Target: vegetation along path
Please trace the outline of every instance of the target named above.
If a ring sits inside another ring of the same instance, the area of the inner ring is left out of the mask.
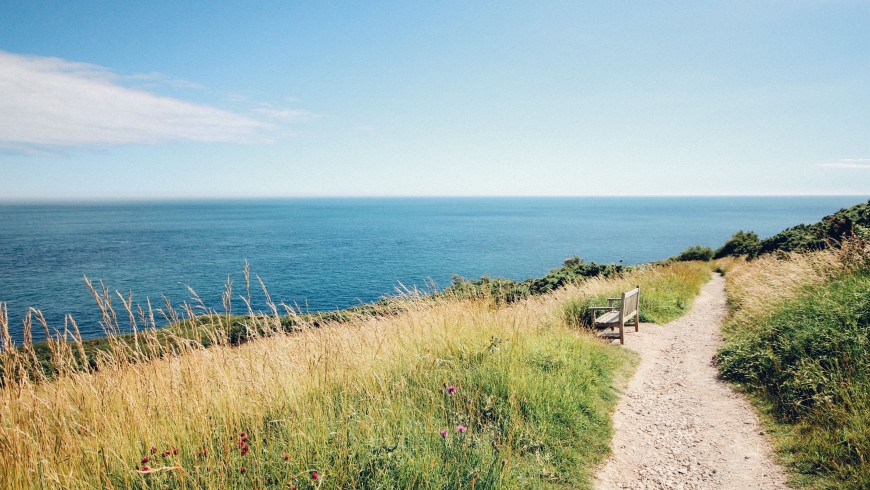
[[[717,370],[711,361],[721,343],[720,326],[726,315],[725,281],[719,274],[705,285],[688,314],[664,326],[642,325],[639,333],[627,334],[626,347],[641,353],[641,361],[618,405],[614,417],[613,454],[600,469],[596,479],[596,489],[720,488],[724,489],[785,488],[782,469],[772,462],[770,450],[756,416],[748,401],[717,378]]]

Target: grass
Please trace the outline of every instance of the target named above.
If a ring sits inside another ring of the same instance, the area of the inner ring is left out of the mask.
[[[813,488],[870,489],[870,320],[870,251],[859,239],[848,243],[841,249],[803,255],[783,254],[778,257],[766,256],[751,262],[733,261],[726,265],[730,300],[735,312],[733,318],[726,326],[726,345],[717,357],[723,377],[743,385],[766,415],[795,485]]]
[[[0,396],[0,488],[264,488],[589,488],[592,470],[607,454],[611,431],[609,415],[616,400],[616,390],[631,370],[636,356],[597,339],[567,321],[567,305],[584,303],[640,283],[652,318],[670,318],[686,309],[709,273],[710,264],[682,263],[643,268],[608,279],[593,278],[507,305],[494,300],[441,297],[404,300],[401,310],[389,315],[369,315],[313,325],[301,317],[291,333],[281,326],[287,314],[273,304],[271,314],[252,314],[242,318],[251,340],[234,346],[227,327],[238,317],[225,313],[178,312],[179,323],[207,327],[211,346],[152,328],[150,309],[144,309],[133,343],[109,337],[110,348],[90,357],[78,340],[49,342],[51,378],[32,366],[40,362],[30,343],[15,349],[9,340],[7,315],[0,315],[5,343],[0,359],[4,376]],[[90,372],[77,369],[82,364],[94,366]],[[107,305],[107,316],[119,316]]]

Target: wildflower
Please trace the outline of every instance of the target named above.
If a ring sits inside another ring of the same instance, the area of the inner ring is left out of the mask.
[[[179,453],[179,449],[177,447],[173,447],[172,453],[174,454],[172,455],[178,455]]]
[[[168,449],[163,451],[163,457],[167,457],[172,453]]]
[[[289,461],[290,457],[288,454],[284,454],[283,457],[284,461]]]
[[[148,463],[150,460],[150,458],[146,456],[142,458],[141,462],[144,464]]]
[[[446,429],[442,429],[440,432],[440,436],[443,438],[446,438],[448,431]]]
[[[249,440],[247,434],[244,432],[240,432],[240,437],[241,441],[246,442]]]
[[[317,471],[313,471],[312,470],[311,475],[312,480],[316,481],[319,480],[319,474]]]
[[[468,430],[467,426],[461,424],[456,427],[457,432],[462,433],[468,432],[466,431]]]
[[[150,452],[152,455],[156,454],[157,450],[157,448],[153,446],[150,448]]]
[[[145,472],[149,472],[150,470],[150,469],[147,465],[143,465],[142,467],[142,471]]]
[[[241,455],[244,456],[248,453],[249,449],[249,448],[247,445],[243,447],[241,451]]]
[[[454,394],[456,390],[456,387],[453,385],[449,385],[447,388],[448,395],[449,394]]]
[[[240,469],[240,473],[244,474],[244,473],[248,472],[247,471],[246,467],[242,466]]]

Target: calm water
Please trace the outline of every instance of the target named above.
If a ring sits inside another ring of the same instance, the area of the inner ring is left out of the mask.
[[[754,230],[763,238],[795,224],[813,222],[840,209],[866,200],[866,196],[838,197],[595,198],[304,199],[259,201],[181,202],[0,205],[0,300],[8,304],[14,336],[21,337],[21,319],[28,306],[39,307],[54,326],[62,327],[64,314],[72,313],[85,336],[102,336],[97,309],[84,284],[83,276],[107,282],[111,290],[134,293],[134,300],[161,303],[161,293],[177,302],[191,299],[186,285],[194,289],[212,306],[219,306],[224,282],[231,274],[236,292],[242,292],[244,260],[264,280],[274,300],[300,304],[312,311],[335,309],[373,300],[393,292],[399,283],[423,286],[429,278],[438,286],[448,285],[453,274],[473,279],[485,274],[520,279],[541,275],[574,254],[588,261],[638,263],[667,258],[694,244],[719,246],[737,229]]]

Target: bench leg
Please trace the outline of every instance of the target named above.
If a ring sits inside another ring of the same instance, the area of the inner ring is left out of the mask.
[[[624,343],[624,322],[620,322],[619,326],[620,338],[620,344],[623,345]]]
[[[635,328],[636,332],[639,332],[639,313],[636,313],[635,316]]]

